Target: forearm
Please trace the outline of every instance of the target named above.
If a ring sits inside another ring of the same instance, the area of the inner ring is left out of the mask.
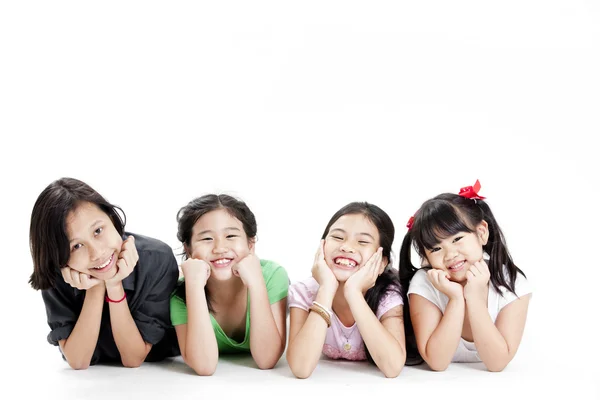
[[[386,377],[395,377],[399,375],[405,363],[406,355],[404,344],[400,344],[396,338],[385,328],[367,304],[363,295],[360,291],[354,292],[346,292],[345,296],[364,342],[374,362]]]
[[[460,342],[465,312],[465,303],[463,299],[450,299],[445,311],[440,322],[426,343],[424,354],[422,354],[430,368],[437,371],[445,370],[451,362]]]
[[[105,289],[103,284],[100,284],[86,291],[82,309],[73,330],[67,339],[61,343],[61,350],[71,368],[76,369],[86,369],[90,364],[98,340],[101,323],[102,313],[104,302]]]
[[[273,315],[265,284],[262,280],[259,284],[248,287],[250,302],[250,351],[255,361],[260,369],[268,369],[273,368],[283,353],[285,346],[285,339],[279,331]]]
[[[127,299],[117,303],[109,302],[109,311],[113,337],[118,350],[120,354],[123,366],[128,367],[139,367],[145,359],[151,347],[152,346],[144,341],[132,316],[129,308]],[[114,300],[121,299],[125,294],[122,284],[120,283],[116,286],[107,287],[106,292],[109,298]]]
[[[188,311],[188,316],[186,340],[183,357],[184,361],[199,375],[212,375],[216,369],[219,355],[217,343],[208,308],[204,287],[196,286],[191,282],[186,282],[186,303]]]
[[[302,327],[294,338],[290,340],[286,354],[287,361],[294,375],[299,378],[308,378],[312,373],[316,367],[321,355],[327,332],[327,324],[321,316],[313,312],[309,312],[306,320]],[[328,291],[324,288],[320,288],[315,299],[315,301],[330,310],[332,303],[335,291]]]
[[[475,301],[471,302],[467,301],[467,310],[476,349],[482,361],[490,371],[501,371],[509,363],[512,358],[511,352],[504,338],[494,324],[490,316],[487,308],[487,304]]]

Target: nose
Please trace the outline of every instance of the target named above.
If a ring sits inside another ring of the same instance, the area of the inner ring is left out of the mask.
[[[458,253],[455,248],[451,247],[445,251],[444,258],[447,261],[453,260],[458,254]]]
[[[343,252],[350,253],[354,253],[355,251],[352,246],[350,246],[347,242],[341,245],[340,249]]]
[[[90,259],[93,261],[98,261],[101,257],[103,255],[103,251],[102,246],[98,243],[89,243],[87,247],[88,247],[88,251]]]
[[[224,246],[220,240],[215,240],[214,242],[214,246],[212,252],[215,254],[219,254],[226,253],[228,250],[226,246]]]

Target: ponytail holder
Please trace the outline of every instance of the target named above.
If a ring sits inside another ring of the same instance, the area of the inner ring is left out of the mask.
[[[486,198],[482,196],[477,195],[481,187],[479,180],[476,180],[475,184],[473,186],[469,186],[461,188],[458,194],[458,195],[469,199],[478,200],[482,200]]]
[[[412,228],[414,221],[415,218],[414,215],[410,217],[406,225],[406,227],[408,228],[409,232]]]

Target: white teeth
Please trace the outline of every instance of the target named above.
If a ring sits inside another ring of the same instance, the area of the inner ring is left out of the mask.
[[[112,258],[112,255],[103,265],[96,267],[93,268],[96,269],[101,269],[105,267],[111,262]]]
[[[460,268],[465,262],[463,261],[456,265],[448,268],[448,269],[453,270]]]
[[[354,261],[347,259],[343,258],[339,258],[335,261],[337,265],[342,265],[354,267],[356,266],[356,263]]]
[[[216,264],[225,264],[229,262],[231,260],[227,259],[220,259],[213,262]]]

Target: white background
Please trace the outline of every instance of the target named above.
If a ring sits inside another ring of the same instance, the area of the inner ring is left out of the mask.
[[[312,1],[182,2],[72,1],[34,2],[21,0],[0,4],[0,94],[2,249],[4,274],[1,282],[3,367],[13,388],[48,398],[93,398],[172,395],[181,398],[234,394],[244,395],[266,384],[263,395],[297,397],[336,395],[353,398],[365,395],[518,398],[547,395],[592,398],[598,396],[597,286],[600,278],[598,256],[598,145],[591,145],[600,128],[600,5],[598,1],[435,1],[401,2]],[[283,358],[274,371],[256,371],[247,360],[224,360],[213,378],[195,378],[179,363],[129,370],[113,367],[95,367],[83,372],[69,371],[57,350],[45,342],[48,331],[41,296],[26,284],[32,268],[28,245],[29,218],[35,199],[48,183],[65,175],[83,180],[126,211],[128,230],[162,239],[178,253],[175,215],[191,198],[212,192],[233,194],[245,200],[258,217],[258,255],[285,265],[292,282],[307,277],[320,236],[331,214],[350,201],[370,201],[388,212],[396,224],[395,255],[406,232],[405,223],[423,201],[442,192],[453,192],[478,180],[506,236],[513,257],[535,287],[523,343],[515,359],[502,374],[490,374],[475,365],[453,365],[442,374],[409,367],[395,380],[386,380],[371,367],[360,364],[323,362],[308,381],[294,380]]]

